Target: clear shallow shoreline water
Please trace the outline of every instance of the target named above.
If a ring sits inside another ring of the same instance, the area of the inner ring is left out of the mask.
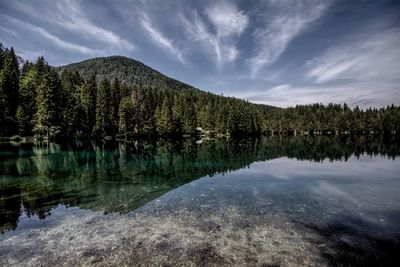
[[[109,147],[86,146],[79,148],[46,147],[27,145],[1,149],[1,209],[3,233],[0,237],[0,264],[5,265],[135,265],[150,266],[163,264],[193,266],[249,266],[276,265],[288,266],[311,265],[390,265],[398,260],[395,252],[399,247],[400,217],[400,182],[397,144],[344,142],[328,139],[294,139],[290,140],[268,139],[236,143],[212,142],[201,144],[168,144]]]

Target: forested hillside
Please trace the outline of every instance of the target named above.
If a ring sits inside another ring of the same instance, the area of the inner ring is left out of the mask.
[[[88,79],[93,76],[95,76],[97,83],[105,79],[110,81],[117,78],[120,82],[130,86],[136,85],[140,88],[145,87],[149,87],[163,89],[172,89],[177,91],[188,90],[198,90],[191,86],[166,76],[136,60],[121,56],[112,56],[108,57],[103,57],[95,58],[55,68],[60,74],[64,71],[73,72],[78,72],[83,79]]]
[[[351,109],[346,105],[330,104],[326,106],[318,104],[282,109],[264,105],[256,105],[240,99],[220,96],[202,91],[167,77],[138,62],[122,57],[103,58],[91,60],[61,68],[51,68],[41,56],[35,63],[25,62],[20,72],[18,65],[18,61],[13,49],[3,48],[0,44],[0,136],[22,135],[27,136],[34,135],[40,138],[72,137],[79,136],[100,138],[109,136],[127,139],[138,136],[179,137],[186,135],[205,134],[209,136],[244,136],[266,134],[308,134],[312,135],[369,134],[383,134],[398,135],[400,131],[400,108],[392,105],[385,108],[361,110],[357,107]],[[132,69],[133,74],[128,71]]]

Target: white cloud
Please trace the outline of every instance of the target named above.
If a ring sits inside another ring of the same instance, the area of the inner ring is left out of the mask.
[[[254,31],[253,35],[257,48],[256,53],[249,61],[251,72],[253,76],[263,67],[276,61],[278,57],[282,54],[290,42],[303,31],[307,29],[308,26],[322,15],[328,6],[329,2],[327,1],[312,0],[310,1],[291,2],[283,1],[270,1],[270,11],[266,14],[262,14],[265,18],[265,27],[263,27]]]
[[[149,18],[146,14],[143,14],[141,18],[140,17],[140,22],[143,27],[150,36],[155,42],[156,44],[165,49],[170,53],[178,58],[180,62],[185,63],[182,52],[174,46],[173,41],[164,36],[163,33],[153,26]]]
[[[400,93],[396,85],[384,85],[380,82],[375,83],[367,82],[361,82],[357,83],[349,83],[342,85],[323,85],[293,86],[289,84],[283,84],[261,91],[247,91],[243,93],[236,94],[236,96],[242,98],[250,100],[251,102],[272,105],[280,107],[286,107],[304,104],[321,103],[325,104],[332,103],[346,103],[352,107],[357,105],[362,108],[375,107],[380,107],[392,104],[400,104]]]
[[[248,17],[233,4],[232,2],[221,1],[205,9],[205,12],[209,19],[212,23],[215,28],[217,34],[220,38],[224,37],[228,37],[241,34],[247,26],[249,21]]]
[[[237,41],[247,27],[249,22],[249,18],[231,2],[222,1],[207,7],[204,11],[206,16],[210,22],[213,28],[208,27],[205,21],[200,16],[197,11],[193,11],[190,15],[186,16],[184,14],[180,14],[180,19],[184,26],[184,28],[190,39],[199,43],[205,53],[210,53],[215,60],[218,68],[222,67],[227,63],[233,62],[238,58],[239,52],[237,48]]]
[[[90,38],[113,46],[113,48],[132,50],[135,48],[133,44],[115,34],[113,32],[96,25],[87,19],[86,15],[82,11],[78,5],[76,1],[57,1],[56,4],[62,16],[55,18],[54,22],[57,23],[67,29],[74,31],[78,33],[82,36],[90,36]]]
[[[2,16],[11,22],[15,25],[19,25],[23,28],[28,29],[41,35],[49,41],[54,45],[60,48],[71,50],[73,50],[81,53],[86,54],[92,55],[97,53],[97,51],[87,47],[69,42],[68,42],[49,32],[43,28],[33,25],[29,23],[25,22],[19,20],[6,15],[0,15]]]
[[[355,40],[329,50],[322,55],[318,55],[306,64],[310,69],[306,75],[318,83],[323,83],[340,79],[348,79],[366,82],[367,81],[375,81],[380,80],[383,82],[399,79],[400,75],[400,51],[397,46],[400,42],[400,30],[388,30],[380,33],[368,36],[366,39],[359,41],[359,37]]]
[[[41,7],[41,11],[38,11],[38,7],[21,2],[17,2],[16,6],[30,16],[35,16],[37,19],[44,20],[53,25],[56,24],[62,27],[60,29],[65,29],[79,34],[79,38],[86,38],[92,42],[99,42],[103,44],[107,44],[110,47],[101,50],[132,50],[136,48],[132,43],[114,33],[99,26],[90,21],[79,5],[79,1],[49,1],[47,4],[48,8]]]

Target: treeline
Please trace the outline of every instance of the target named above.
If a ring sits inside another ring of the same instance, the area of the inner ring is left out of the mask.
[[[314,104],[310,105],[304,105],[282,109],[278,109],[263,116],[262,127],[262,132],[273,134],[306,135],[375,135],[379,134],[398,135],[400,132],[400,107],[392,105],[385,108],[369,108],[363,111],[357,106],[351,110],[347,105],[333,104],[324,105],[320,104]]]
[[[13,49],[1,49],[1,56],[4,63],[1,64],[1,110],[1,123],[4,127],[0,131],[0,135],[7,136],[17,134],[26,136],[33,135],[44,138],[70,137],[77,136],[93,136],[97,137],[118,136],[123,138],[127,136],[171,136],[194,135],[196,131],[234,135],[259,135],[261,131],[260,124],[261,120],[259,108],[252,104],[239,99],[223,97],[197,90],[171,90],[148,87],[128,86],[116,78],[111,81],[104,79],[97,83],[95,75],[86,80],[77,72],[62,71],[60,75],[47,64],[43,57],[38,58],[37,63],[25,62],[20,73],[18,67],[18,63]]]
[[[167,89],[165,82],[161,88],[139,83],[129,84],[122,82],[117,78],[99,80],[94,74],[88,77],[77,72],[66,69],[60,71],[49,66],[42,56],[35,63],[27,62],[19,69],[18,61],[13,49],[3,48],[0,44],[0,136],[20,135],[51,139],[62,137],[84,136],[89,137],[116,137],[127,140],[133,136],[149,136],[176,137],[199,134],[211,136],[245,136],[267,134],[349,134],[376,134],[381,133],[396,134],[400,132],[400,108],[394,106],[378,109],[361,110],[357,107],[352,110],[345,105],[332,105],[324,106],[320,104],[283,109],[262,105],[258,105],[234,98],[221,96],[189,88]]]

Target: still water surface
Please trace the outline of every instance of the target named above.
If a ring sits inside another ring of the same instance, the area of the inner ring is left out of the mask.
[[[170,142],[97,145],[93,143],[78,143],[62,145],[0,143],[0,266],[16,265],[132,265],[157,266],[165,264],[192,266],[251,266],[274,265],[290,266],[309,265],[395,265],[398,259],[400,228],[400,147],[397,142],[365,139],[305,138],[283,138],[273,137],[257,140],[195,142],[191,140],[177,143]]]

